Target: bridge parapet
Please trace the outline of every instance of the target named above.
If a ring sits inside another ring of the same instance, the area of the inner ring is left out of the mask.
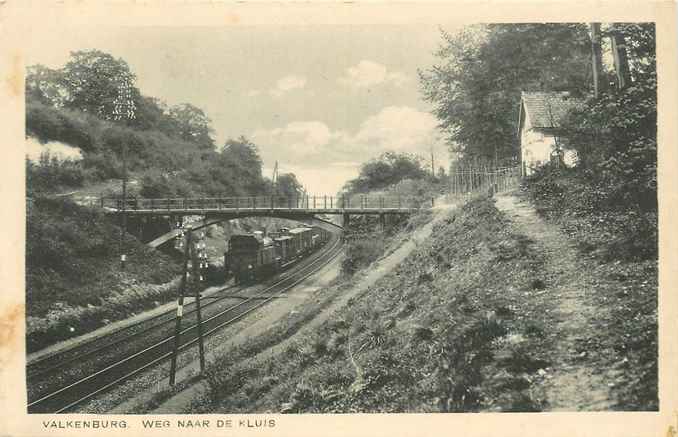
[[[433,198],[420,198],[408,196],[379,196],[356,195],[352,196],[306,196],[292,197],[268,196],[246,197],[212,197],[190,198],[161,198],[153,199],[132,197],[125,200],[124,210],[129,213],[186,214],[193,211],[197,214],[208,212],[233,212],[262,210],[325,214],[356,213],[380,213],[411,212],[433,206]],[[122,199],[115,197],[100,198],[100,207],[109,212],[120,212],[123,208]]]

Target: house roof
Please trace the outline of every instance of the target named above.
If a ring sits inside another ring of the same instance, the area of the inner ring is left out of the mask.
[[[523,111],[525,111],[531,123],[531,128],[556,128],[560,126],[565,115],[573,108],[581,104],[581,100],[570,96],[569,92],[521,92],[521,107],[520,116],[523,117]]]

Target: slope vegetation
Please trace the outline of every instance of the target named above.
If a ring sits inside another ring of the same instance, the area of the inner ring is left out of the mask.
[[[578,258],[579,253],[555,227],[545,224],[554,239],[543,240],[541,236],[527,231],[526,224],[498,209],[491,198],[475,199],[434,225],[432,236],[421,244],[391,272],[351,300],[314,331],[301,333],[279,354],[263,361],[249,361],[237,352],[211,369],[207,394],[193,404],[192,412],[433,412],[631,409],[652,409],[657,403],[651,374],[628,371],[629,365],[638,361],[637,347],[615,347],[615,309],[610,305],[616,293],[630,293],[654,285],[637,283],[638,277],[600,276],[595,260]],[[570,367],[581,370],[582,385],[594,381],[597,392],[563,390]],[[590,305],[585,315],[568,316],[563,308]],[[570,253],[572,264],[561,263],[560,256],[566,249]]]
[[[168,284],[180,271],[179,263],[162,253],[150,249],[128,234],[124,244],[130,260],[124,272],[120,272],[119,255],[119,230],[101,212],[80,206],[65,199],[35,197],[28,207],[27,222],[26,262],[27,266],[26,285],[28,350],[31,351],[56,341],[86,332],[103,324],[108,320],[116,320],[174,296],[175,287]]]
[[[210,411],[358,412],[471,411],[482,409],[531,410],[542,409],[542,399],[530,392],[532,378],[549,365],[545,357],[545,329],[541,304],[529,301],[519,306],[516,301],[525,301],[524,293],[532,293],[539,285],[538,266],[544,261],[529,248],[531,242],[522,235],[512,232],[508,222],[487,199],[472,202],[434,227],[432,237],[416,248],[405,260],[316,331],[300,338],[278,358],[256,367],[245,362],[222,364],[212,377]]]

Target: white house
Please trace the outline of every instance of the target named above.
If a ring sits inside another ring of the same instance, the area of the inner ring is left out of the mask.
[[[561,122],[570,109],[580,104],[580,100],[571,97],[568,92],[521,92],[521,98],[519,116],[519,134],[521,157],[521,171],[524,176],[532,174],[536,168],[550,161],[560,154],[566,165],[571,166],[576,164],[576,150],[563,150]]]

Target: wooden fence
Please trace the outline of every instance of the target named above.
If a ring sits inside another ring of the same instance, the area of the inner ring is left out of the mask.
[[[455,198],[483,193],[495,193],[509,190],[518,186],[520,179],[520,167],[509,167],[496,169],[482,168],[470,168],[450,173],[449,178],[449,187],[448,194],[451,198]]]

